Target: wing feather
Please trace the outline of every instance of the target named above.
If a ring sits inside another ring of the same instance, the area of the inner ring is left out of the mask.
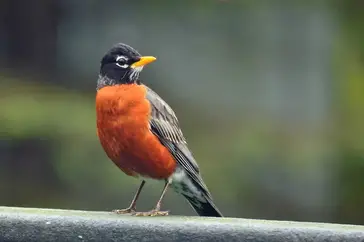
[[[171,153],[177,162],[187,173],[194,183],[200,187],[207,197],[210,197],[210,194],[200,175],[200,171],[197,163],[196,162],[187,146],[187,143],[179,126],[178,120],[174,112],[170,106],[157,94],[152,90],[146,86],[147,90],[147,98],[151,105],[152,113],[151,111],[150,127],[151,131],[158,137],[160,141]]]

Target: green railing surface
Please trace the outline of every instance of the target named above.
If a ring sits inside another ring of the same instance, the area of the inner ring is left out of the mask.
[[[326,242],[324,241],[364,242],[364,226],[317,223],[257,220],[233,218],[212,218],[172,216],[160,217],[138,217],[127,215],[120,215],[109,212],[77,211],[69,210],[26,208],[0,207],[0,241],[9,242],[60,241],[186,241],[190,242],[197,241],[229,241],[264,242],[315,241]]]

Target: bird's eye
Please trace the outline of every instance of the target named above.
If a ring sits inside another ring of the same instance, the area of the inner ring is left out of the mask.
[[[128,59],[124,56],[118,56],[116,59],[116,65],[122,68],[126,68],[130,65],[127,64]]]

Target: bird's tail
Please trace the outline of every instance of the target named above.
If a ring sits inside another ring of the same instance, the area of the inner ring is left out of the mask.
[[[188,201],[193,208],[199,215],[199,216],[216,217],[223,217],[222,213],[221,213],[213,202],[212,200],[207,197],[205,201],[201,201],[196,199],[195,198],[190,196],[184,195],[184,196]]]
[[[222,213],[218,209],[214,203],[213,203],[211,195],[197,170],[196,169],[195,173],[190,172],[186,172],[184,169],[180,168],[175,171],[171,177],[172,182],[171,185],[176,192],[184,196],[188,201],[193,208],[198,214],[199,216],[216,217],[223,217]]]

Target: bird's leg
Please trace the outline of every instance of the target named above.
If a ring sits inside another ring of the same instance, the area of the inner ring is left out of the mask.
[[[136,211],[136,202],[144,185],[145,185],[145,180],[143,180],[138,189],[129,207],[125,209],[118,210],[114,210],[112,211],[118,214],[122,214],[133,213]]]
[[[137,212],[133,214],[136,216],[165,216],[169,214],[169,211],[160,211],[162,201],[171,182],[170,180],[167,180],[164,187],[161,195],[157,203],[155,208],[153,210],[146,212]]]

